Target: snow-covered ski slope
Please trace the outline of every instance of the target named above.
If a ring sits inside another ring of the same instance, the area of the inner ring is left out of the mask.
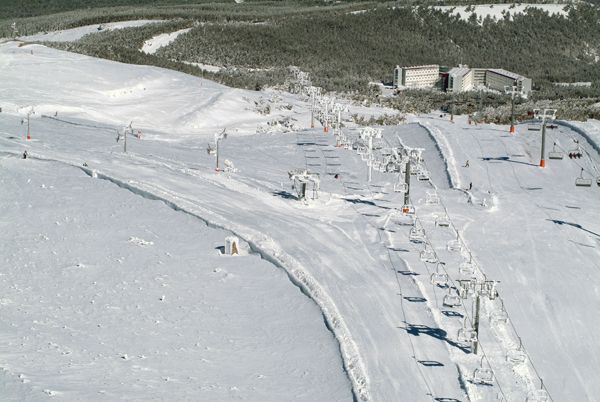
[[[40,41],[63,42],[72,42],[81,39],[83,36],[100,32],[141,26],[152,23],[159,23],[163,20],[134,20],[130,21],[123,21],[104,24],[98,24],[90,25],[58,31],[46,32],[20,37],[19,39],[26,41]]]
[[[334,147],[335,140],[318,129],[271,135],[232,135],[221,143],[221,157],[234,161],[239,173],[214,173],[214,157],[205,152],[207,135],[224,126],[245,134],[270,119],[246,106],[261,94],[232,89],[165,70],[112,63],[34,46],[19,47],[12,43],[0,46],[0,79],[4,82],[0,119],[0,146],[3,153],[17,156],[27,148],[33,160],[6,159],[5,175],[21,185],[30,174],[17,173],[19,163],[36,172],[41,163],[48,182],[67,191],[60,178],[77,176],[90,194],[101,193],[117,205],[139,203],[141,225],[164,208],[170,214],[182,214],[238,235],[275,270],[282,270],[319,308],[335,340],[356,399],[378,401],[414,400],[526,400],[544,383],[553,400],[597,400],[600,390],[595,374],[600,368],[600,348],[594,340],[600,328],[599,268],[600,230],[600,188],[574,187],[580,166],[593,173],[600,163],[598,152],[583,136],[565,127],[548,131],[550,150],[554,141],[567,150],[579,139],[584,156],[580,159],[550,160],[545,170],[537,167],[540,134],[522,125],[515,137],[503,126],[470,126],[460,118],[455,124],[433,115],[418,117],[410,124],[384,129],[384,142],[422,147],[431,182],[414,179],[410,194],[427,244],[409,241],[410,225],[396,210],[402,205],[402,194],[393,191],[396,174],[375,172],[369,184],[365,162],[352,151]],[[459,329],[473,320],[472,295],[450,308],[442,303],[454,289],[431,284],[432,276],[445,274],[456,287],[458,279],[498,280],[499,299],[482,299],[479,354],[475,355],[457,337]],[[286,171],[303,166],[321,174],[320,199],[304,205],[292,196]],[[21,372],[29,379],[61,364],[49,357],[38,369],[33,362],[35,351],[26,349],[18,353],[21,370],[4,372],[8,386],[16,386]],[[58,375],[35,377],[26,390],[58,390],[68,401],[78,389]],[[279,95],[294,106],[273,112],[308,127],[307,103],[290,95]],[[131,120],[145,130],[142,139],[129,138],[127,155],[122,153],[122,142],[115,143],[115,131]],[[352,399],[341,381],[324,390],[329,396],[308,395],[304,400]],[[476,385],[472,374],[481,366],[493,369],[493,386]],[[29,247],[30,253],[64,248],[59,237]],[[29,106],[34,106],[31,142],[24,139],[26,126],[19,124]],[[23,337],[32,336],[20,317],[10,315],[11,330]],[[444,265],[423,261],[419,256],[426,246]],[[133,96],[106,96],[139,85],[143,88]],[[131,229],[120,236],[159,242]],[[18,290],[11,290],[27,311],[35,312]],[[153,391],[143,388],[152,396],[171,389],[158,382]],[[79,176],[85,161],[88,174],[95,170],[99,180]],[[467,276],[463,264],[469,257],[476,270]],[[178,392],[195,392],[191,382],[182,383]],[[12,270],[10,279],[23,281],[24,272]],[[110,346],[129,356],[125,342]],[[52,337],[48,329],[38,328],[39,339]],[[282,397],[269,395],[273,400],[296,398],[296,390]],[[6,367],[13,356],[0,355],[0,366]],[[336,364],[317,363],[322,369],[335,372]],[[20,222],[31,232],[37,231],[28,218]],[[240,400],[255,400],[255,395],[239,392]],[[19,265],[37,260],[20,255]],[[58,310],[54,316],[68,321],[69,315]],[[253,281],[237,272],[239,283]],[[227,100],[222,103],[207,101],[206,96]],[[161,300],[147,314],[158,314]],[[131,296],[115,295],[125,305]],[[441,203],[427,202],[435,192]],[[228,349],[214,355],[226,360]],[[275,349],[271,355],[288,364]],[[87,382],[93,393],[98,391],[93,381]],[[140,197],[163,201],[149,204]],[[16,253],[2,248],[3,257]],[[439,225],[446,215],[450,226]],[[52,287],[61,280],[49,277]],[[348,136],[357,136],[357,130],[348,130]],[[236,290],[226,292],[237,299]]]

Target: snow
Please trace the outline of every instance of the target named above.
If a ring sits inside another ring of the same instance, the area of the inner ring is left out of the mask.
[[[499,20],[504,18],[503,13],[510,13],[510,15],[527,13],[527,8],[539,9],[547,12],[550,14],[556,14],[564,16],[568,15],[565,10],[566,4],[538,4],[515,3],[511,4],[486,4],[462,6],[434,6],[435,9],[445,11],[449,11],[454,15],[458,15],[462,20],[467,20],[474,12],[479,19],[480,16],[483,20],[488,16],[493,19]],[[468,6],[469,7],[474,10],[471,11],[467,11]]]
[[[177,39],[179,35],[189,32],[192,28],[186,28],[174,32],[162,34],[155,36],[148,40],[144,42],[141,51],[148,54],[153,54],[161,48],[170,44]]]
[[[0,280],[2,314],[0,364],[4,371],[0,378],[3,400],[46,400],[43,393],[66,400],[162,399],[227,401],[231,399],[277,401],[294,394],[300,400],[350,400],[351,394],[334,339],[323,324],[319,309],[288,281],[284,273],[255,255],[248,254],[248,246],[243,244],[241,257],[219,256],[227,232],[207,227],[204,222],[123,190],[108,181],[91,179],[79,167],[32,159],[22,160],[3,153],[0,162],[2,232],[0,240],[4,268]]]
[[[203,70],[216,73],[224,69],[225,69],[225,67],[221,67],[219,66],[201,63],[185,61],[183,63],[191,65],[196,66]]]
[[[0,120],[0,175],[11,187],[4,203],[7,217],[21,226],[2,235],[28,253],[7,252],[10,277],[0,277],[9,299],[17,301],[0,332],[18,346],[32,324],[15,309],[34,315],[43,310],[33,295],[44,296],[57,322],[73,320],[69,327],[86,328],[103,318],[113,325],[135,306],[136,285],[146,288],[144,314],[137,314],[123,341],[106,336],[103,345],[82,338],[71,350],[92,350],[104,357],[69,381],[51,347],[45,348],[42,363],[36,363],[36,338],[8,357],[0,351],[0,367],[17,360],[0,379],[18,397],[20,392],[70,392],[85,399],[98,389],[91,380],[101,372],[114,396],[129,392],[151,399],[174,391],[175,399],[184,399],[199,384],[184,380],[206,365],[195,353],[179,367],[170,360],[180,344],[176,333],[159,332],[166,340],[141,343],[137,351],[136,329],[154,328],[147,317],[162,314],[174,303],[192,314],[206,313],[208,322],[201,326],[177,315],[172,324],[182,328],[184,341],[200,330],[214,331],[214,342],[233,340],[233,351],[243,354],[263,353],[265,361],[258,374],[270,369],[282,386],[258,386],[244,375],[249,359],[240,367],[230,367],[231,351],[225,347],[212,349],[212,361],[224,362],[207,399],[284,400],[291,399],[380,401],[473,400],[524,400],[539,389],[541,378],[554,400],[592,400],[600,391],[595,374],[600,368],[600,351],[594,335],[600,331],[600,265],[599,187],[574,187],[581,165],[588,175],[600,175],[598,122],[565,122],[548,133],[548,148],[555,142],[568,151],[579,140],[584,156],[580,159],[549,160],[545,170],[537,167],[541,135],[521,124],[516,136],[509,136],[507,126],[467,124],[466,118],[456,117],[454,124],[439,115],[413,116],[407,124],[384,128],[384,143],[424,148],[424,160],[432,181],[412,180],[410,197],[429,246],[444,264],[427,263],[419,257],[425,245],[409,241],[410,221],[398,213],[404,195],[392,190],[398,175],[376,171],[368,184],[366,163],[352,151],[334,147],[335,139],[318,128],[309,129],[310,117],[307,101],[286,93],[240,91],[167,70],[108,62],[35,46],[18,47],[12,43],[0,45],[0,79],[5,83]],[[457,338],[460,329],[474,320],[472,295],[453,308],[442,303],[465,276],[458,267],[470,259],[476,280],[498,280],[499,298],[481,297],[479,352],[476,356]],[[287,171],[304,167],[321,175],[319,199],[304,204],[292,196]],[[121,365],[140,365],[136,356],[154,349],[169,352],[161,358],[178,387],[167,381],[133,374]],[[281,320],[284,325],[261,333],[301,340],[291,357],[273,341],[243,343],[240,337]],[[234,161],[239,173],[215,173],[215,157],[206,153],[206,143],[223,126],[231,135],[220,143],[220,156]],[[214,251],[232,233],[242,241],[247,256],[223,258]],[[96,292],[110,305],[122,308],[109,314],[93,305],[87,318],[72,311]],[[254,135],[256,126],[286,116],[299,128],[286,132]],[[115,140],[115,130],[132,121],[145,132],[142,138],[129,137],[127,155]],[[197,283],[206,294],[220,297],[212,303],[230,314],[228,322],[198,303]],[[257,301],[267,298],[272,287],[274,300],[283,300],[282,318],[266,319],[275,307],[255,310]],[[483,362],[483,368],[493,368],[493,387],[474,384],[473,375]],[[293,301],[300,289],[305,296],[306,318],[292,326],[298,306]],[[25,141],[22,120],[27,106],[33,106],[31,141]],[[98,289],[84,280],[86,271],[96,272],[108,285]],[[347,113],[382,114],[384,109],[350,106]],[[449,275],[451,289],[431,283],[434,273]],[[271,115],[262,115],[252,105],[261,99],[271,105]],[[169,287],[158,286],[153,279],[169,267]],[[56,334],[39,324],[39,345]],[[525,362],[509,361],[520,342]],[[245,328],[227,326],[238,321],[231,314],[247,319]],[[344,131],[354,139],[359,130],[349,123]],[[440,197],[440,205],[425,202],[433,191]],[[449,217],[449,227],[436,225],[442,215]],[[19,374],[23,372],[32,383],[21,384]],[[31,158],[16,159],[26,148]],[[141,390],[127,386],[141,380]],[[68,283],[79,292],[61,289]],[[579,126],[585,136],[567,125]]]
[[[86,35],[111,30],[121,29],[133,27],[138,27],[152,23],[156,23],[163,22],[163,20],[134,20],[130,21],[124,21],[100,24],[89,25],[60,31],[56,31],[45,33],[40,33],[33,35],[18,37],[19,40],[32,42],[35,41],[70,42],[77,41]],[[97,29],[102,26],[101,30]]]

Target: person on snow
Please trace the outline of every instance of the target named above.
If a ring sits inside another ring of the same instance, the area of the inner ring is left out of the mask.
[[[471,191],[472,189],[473,183],[471,182],[470,181],[469,188],[468,190]]]
[[[466,160],[466,162],[464,166],[463,167],[467,168],[471,165],[469,165],[469,160]]]
[[[22,155],[22,159],[27,159],[28,155],[28,154],[27,150],[25,150]]]

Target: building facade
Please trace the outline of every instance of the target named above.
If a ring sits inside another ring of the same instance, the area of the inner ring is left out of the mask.
[[[448,73],[447,92],[451,92],[455,93],[467,91],[474,89],[473,70],[463,66],[459,66],[451,69]]]
[[[488,69],[486,72],[486,77],[485,81],[488,88],[504,92],[506,87],[511,87],[515,84],[518,92],[522,95],[526,97],[531,93],[532,83],[531,79],[509,71],[501,69]]]
[[[532,89],[532,83],[531,79],[515,73],[502,69],[478,68],[470,68],[466,65],[462,65],[452,68],[448,71],[444,66],[443,73],[438,65],[423,65],[419,66],[401,67],[397,65],[394,71],[394,78],[393,83],[394,87],[417,88],[432,88],[439,83],[442,89],[448,92],[457,93],[468,91],[483,87],[502,92],[508,87],[516,86],[518,91],[522,97],[528,97]]]
[[[416,66],[404,67],[396,66],[394,73],[394,87],[403,86],[409,88],[433,88],[438,81],[440,76],[440,69],[439,65],[423,65],[421,66]]]

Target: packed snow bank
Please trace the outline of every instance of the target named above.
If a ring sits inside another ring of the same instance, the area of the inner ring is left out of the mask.
[[[50,32],[20,37],[18,39],[25,41],[41,41],[64,42],[71,42],[79,40],[85,35],[97,33],[109,30],[114,30],[133,27],[137,27],[153,23],[163,22],[163,20],[133,20],[131,21],[125,21],[102,24],[98,24],[90,25],[59,31]]]
[[[219,250],[229,232],[207,227],[202,221],[121,189],[106,181],[91,179],[79,169],[53,162],[0,155],[0,202],[3,219],[0,241],[5,268],[0,278],[2,321],[0,325],[0,358],[2,399],[45,400],[49,395],[68,400],[160,399],[228,401],[234,399],[244,400],[279,401],[283,399],[348,401],[352,399],[350,384],[342,368],[337,344],[322,322],[320,310],[288,281],[284,273],[256,256],[248,254],[248,244],[241,243],[241,257],[222,256]]]
[[[262,93],[229,88],[211,81],[160,68],[128,65],[55,50],[38,45],[19,46],[15,41],[0,45],[0,81],[5,82],[1,107],[4,113],[24,115],[30,106],[34,107],[37,117],[43,114],[52,116],[78,118],[101,122],[119,129],[133,121],[136,128],[159,131],[181,136],[188,135],[211,134],[224,128],[234,129],[241,134],[255,133],[258,126],[296,116],[300,112],[283,106],[289,105],[289,101],[280,97],[269,99],[269,113],[262,113],[256,108],[262,97]],[[23,87],[33,88],[33,91],[21,91]],[[302,114],[308,115],[308,111],[303,109]]]
[[[153,54],[161,48],[170,44],[177,39],[179,35],[189,32],[192,28],[186,28],[174,32],[157,35],[146,41],[144,43],[141,49],[142,52],[149,54]]]
[[[468,20],[473,13],[479,18],[485,19],[488,16],[496,20],[503,19],[505,14],[509,13],[511,16],[515,14],[523,14],[527,13],[527,9],[531,8],[543,10],[550,14],[567,15],[565,8],[568,4],[525,4],[521,3],[517,4],[487,4],[463,6],[434,6],[434,8],[444,11],[450,11],[453,15],[457,15],[464,20]],[[466,11],[469,6],[472,11]]]

